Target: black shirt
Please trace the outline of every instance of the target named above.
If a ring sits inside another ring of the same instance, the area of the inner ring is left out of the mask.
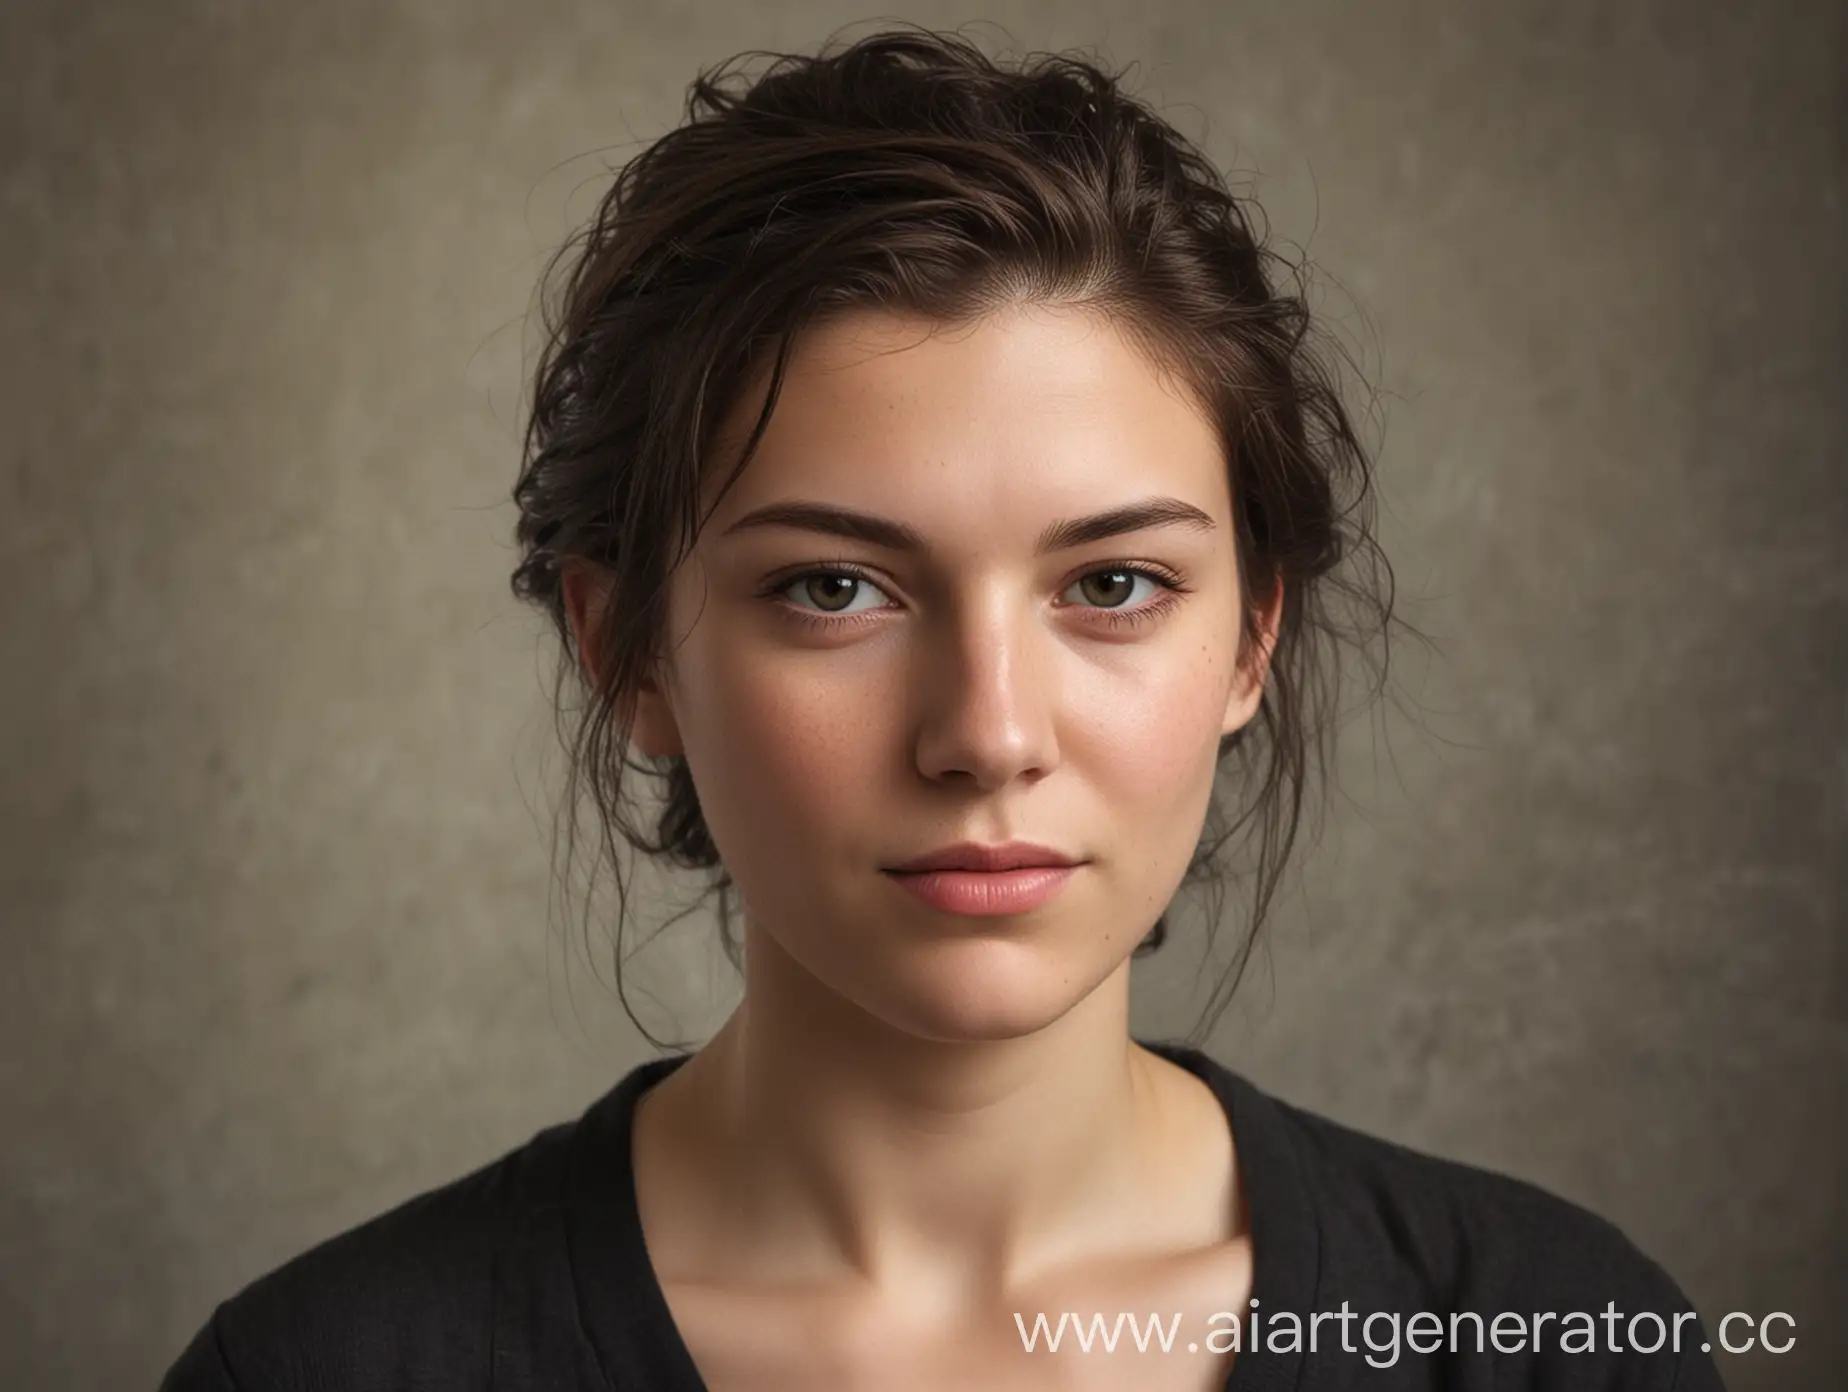
[[[1569,1389],[1706,1392],[1721,1388],[1700,1323],[1674,1281],[1609,1223],[1534,1186],[1372,1138],[1277,1100],[1200,1052],[1176,1044],[1147,1045],[1211,1085],[1229,1115],[1252,1222],[1255,1312],[1241,1308],[1241,1345],[1226,1392],[1327,1392],[1341,1388],[1462,1392]],[[507,1156],[306,1251],[221,1304],[167,1374],[160,1392],[564,1392],[704,1392],[644,1249],[630,1163],[630,1124],[636,1098],[685,1059],[675,1055],[639,1064],[577,1120],[550,1127]],[[1095,1312],[1071,1312],[1089,1327]]]

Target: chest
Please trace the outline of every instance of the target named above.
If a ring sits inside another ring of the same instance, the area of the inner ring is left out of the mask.
[[[937,1392],[946,1387],[978,1387],[1007,1392],[1217,1392],[1224,1387],[1236,1355],[1228,1314],[1246,1314],[1251,1287],[1250,1245],[1237,1242],[1129,1272],[1102,1273],[1049,1285],[1042,1291],[1000,1300],[977,1315],[950,1320],[930,1317],[898,1298],[829,1291],[778,1293],[679,1284],[663,1287],[676,1325],[710,1392],[811,1392],[819,1386],[849,1392]]]

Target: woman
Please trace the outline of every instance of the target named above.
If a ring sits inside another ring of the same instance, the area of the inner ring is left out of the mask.
[[[1391,625],[1390,578],[1368,531],[1368,464],[1327,367],[1305,348],[1306,316],[1206,159],[1097,68],[1070,57],[1005,69],[958,39],[897,29],[819,59],[786,58],[742,92],[709,73],[694,84],[686,123],[625,167],[575,251],[538,377],[519,501],[517,593],[545,608],[590,698],[574,749],[613,854],[616,836],[684,867],[708,869],[742,935],[743,1002],[704,1048],[640,1065],[578,1120],[294,1260],[222,1306],[167,1377],[171,1392],[211,1388],[1416,1388],[1717,1388],[1697,1318],[1672,1281],[1607,1223],[1523,1183],[1405,1151],[1276,1102],[1196,1049],[1130,1037],[1130,960],[1161,941],[1169,901],[1241,829],[1258,842],[1247,949],[1276,884],[1331,705],[1319,677],[1342,595]],[[653,806],[633,801],[635,773],[659,778]],[[1218,777],[1237,790],[1237,816],[1214,803]]]

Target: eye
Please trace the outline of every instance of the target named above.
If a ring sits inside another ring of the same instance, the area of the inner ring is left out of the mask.
[[[1174,586],[1150,572],[1123,567],[1115,567],[1092,572],[1080,578],[1066,592],[1067,596],[1078,595],[1073,602],[1103,609],[1121,609],[1141,606],[1131,604],[1130,600],[1136,595],[1138,582],[1148,587],[1141,597],[1145,601]]]
[[[830,615],[854,614],[881,607],[890,600],[865,577],[846,571],[812,571],[792,578],[777,591],[779,595],[808,612]],[[876,602],[860,605],[858,601],[872,597]]]

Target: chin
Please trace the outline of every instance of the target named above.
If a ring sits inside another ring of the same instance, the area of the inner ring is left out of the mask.
[[[933,944],[926,960],[894,964],[895,970],[881,981],[880,1000],[861,1000],[861,1006],[908,1035],[944,1043],[986,1042],[1027,1037],[1053,1024],[1082,1001],[1108,973],[1108,964],[1074,963],[1018,941],[988,939]]]

